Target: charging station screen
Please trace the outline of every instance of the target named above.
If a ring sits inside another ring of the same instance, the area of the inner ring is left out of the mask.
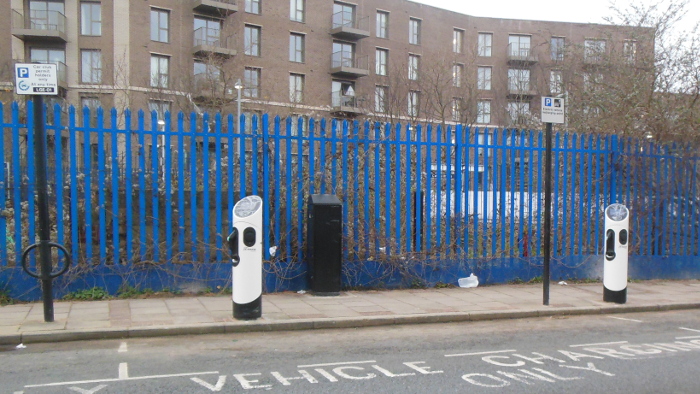
[[[248,217],[260,209],[262,205],[262,199],[257,196],[248,196],[243,199],[236,204],[234,208],[234,213],[237,217],[242,218]]]

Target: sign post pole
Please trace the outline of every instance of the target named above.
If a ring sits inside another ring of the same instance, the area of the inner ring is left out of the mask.
[[[552,231],[551,224],[552,172],[552,127],[553,123],[563,124],[565,120],[564,100],[562,98],[548,97],[542,97],[541,114],[541,119],[545,124],[546,128],[545,135],[546,145],[544,171],[544,220],[543,253],[543,305],[549,305],[550,275],[551,243],[551,235]]]
[[[30,245],[22,252],[22,268],[31,276],[41,280],[43,306],[45,322],[54,322],[54,311],[52,282],[54,278],[66,272],[70,264],[70,257],[63,246],[50,241],[51,229],[50,223],[47,172],[47,157],[45,121],[44,95],[54,95],[58,94],[57,73],[57,66],[53,64],[30,64],[15,64],[15,79],[16,93],[20,95],[29,95],[33,112],[31,127],[34,133],[35,163],[37,179],[36,193],[37,193],[39,219],[38,223],[39,243]],[[56,247],[64,253],[65,262],[63,268],[57,272],[53,271],[54,267],[51,258],[51,247]],[[33,271],[29,268],[28,253],[35,248],[39,248],[39,268]]]

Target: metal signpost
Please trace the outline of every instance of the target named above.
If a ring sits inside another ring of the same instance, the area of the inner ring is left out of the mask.
[[[38,210],[39,218],[38,227],[40,242],[27,247],[22,253],[22,268],[31,276],[41,280],[45,322],[54,322],[52,280],[67,271],[71,264],[69,252],[61,245],[50,241],[50,230],[46,152],[45,112],[43,100],[44,95],[58,95],[57,70],[57,64],[18,63],[15,67],[15,92],[19,95],[29,95],[33,105],[33,124],[34,133]],[[60,270],[55,271],[51,259],[51,248],[57,248],[63,253],[65,258],[63,266]],[[39,248],[39,266],[33,270],[29,265],[29,254],[34,248]]]
[[[551,199],[552,187],[551,183],[552,151],[552,123],[563,124],[565,121],[564,99],[555,97],[542,97],[541,108],[541,119],[546,125],[546,144],[544,180],[544,228],[543,251],[544,259],[543,263],[544,267],[543,272],[543,305],[549,305],[550,269],[551,247]]]

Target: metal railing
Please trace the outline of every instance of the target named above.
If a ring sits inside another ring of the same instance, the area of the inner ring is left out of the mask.
[[[516,44],[512,43],[508,45],[507,51],[507,55],[509,60],[529,61],[537,61],[537,56],[533,53],[532,48],[528,45]]]
[[[30,10],[28,14],[24,15],[17,10],[13,10],[12,23],[12,28],[54,31],[65,33],[66,23],[66,16],[60,12],[56,11],[36,10]]]
[[[368,31],[369,29],[369,16],[360,17],[356,16],[355,12],[345,11],[340,11],[332,14],[332,28],[345,27],[351,28],[359,30]]]
[[[332,62],[331,67],[334,68],[342,67],[355,68],[369,71],[369,60],[368,55],[358,56],[352,51],[337,51],[332,54]]]
[[[223,48],[227,48],[228,41],[227,37],[221,37],[221,29],[216,29],[204,27],[200,27],[194,31],[193,38],[194,46],[205,45]]]
[[[357,108],[357,100],[355,96],[350,96],[346,95],[341,91],[334,91],[331,95],[331,105],[333,108],[342,107],[346,107]]]

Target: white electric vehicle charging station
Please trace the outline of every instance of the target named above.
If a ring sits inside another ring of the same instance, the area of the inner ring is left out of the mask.
[[[248,320],[260,318],[262,314],[262,242],[263,237],[262,228],[262,199],[258,196],[252,195],[242,199],[234,206],[232,214],[233,230],[227,240],[232,256],[232,287],[233,317],[240,320]]]
[[[603,300],[606,302],[614,302],[620,304],[626,303],[627,293],[628,269],[629,218],[629,211],[624,205],[615,203],[608,206],[605,210],[605,222],[604,263],[603,281],[604,287]]]

